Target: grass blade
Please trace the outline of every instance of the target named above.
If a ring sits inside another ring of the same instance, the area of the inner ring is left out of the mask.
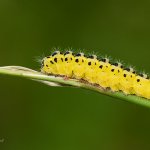
[[[103,94],[116,98],[127,101],[131,102],[148,107],[150,108],[150,100],[133,95],[126,95],[121,92],[113,92],[109,90],[106,90],[98,86],[95,86],[90,84],[86,82],[83,82],[79,80],[73,79],[68,79],[66,80],[62,77],[49,76],[28,68],[23,67],[19,66],[3,66],[5,67],[0,67],[0,74],[2,74],[14,76],[26,78],[33,80],[35,80],[39,82],[41,82],[50,86],[68,86],[84,88],[90,90],[95,91],[99,93]]]

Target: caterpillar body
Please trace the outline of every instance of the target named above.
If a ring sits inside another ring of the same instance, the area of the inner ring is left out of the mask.
[[[132,68],[126,68],[120,63],[111,63],[108,58],[102,58],[98,59],[96,55],[92,55],[87,57],[83,53],[79,53],[75,55],[72,51],[67,51],[64,53],[59,52],[61,51],[55,51],[52,55],[45,57],[42,61],[41,72],[50,75],[50,74],[55,75],[65,76],[66,77],[78,79],[82,79],[92,84],[97,84],[104,89],[109,88],[114,92],[117,91],[121,91],[126,94],[134,94],[138,96],[150,99],[150,81],[149,77],[145,74],[139,74],[135,72]]]

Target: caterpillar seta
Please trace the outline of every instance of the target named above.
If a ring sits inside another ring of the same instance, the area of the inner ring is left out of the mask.
[[[109,88],[112,92],[121,91],[125,94],[132,94],[149,99],[150,99],[150,80],[147,74],[139,74],[135,72],[133,68],[125,68],[122,64],[117,62],[113,63],[107,58],[102,58],[98,59],[96,55],[85,56],[84,53],[79,53],[75,54],[71,51],[67,51],[64,53],[59,52],[61,51],[56,51],[49,56],[48,56],[42,59],[41,70],[42,73],[50,75],[55,75],[64,76],[69,78],[73,78],[81,80],[81,79],[86,81],[91,84],[98,85],[103,88],[105,89]]]

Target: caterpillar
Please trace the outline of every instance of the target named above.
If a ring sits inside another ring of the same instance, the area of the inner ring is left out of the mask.
[[[113,63],[107,58],[99,58],[95,55],[93,55],[85,56],[84,53],[79,53],[75,54],[71,51],[67,51],[63,53],[59,51],[56,51],[49,56],[45,57],[42,59],[41,70],[42,73],[50,75],[55,75],[64,76],[69,78],[73,78],[81,80],[81,79],[86,81],[91,84],[95,84],[105,89],[109,88],[112,92],[121,91],[126,95],[131,94],[132,94],[149,99],[150,99],[150,80],[148,76],[149,75],[136,73],[136,71],[132,68],[125,68],[121,63],[117,62]]]

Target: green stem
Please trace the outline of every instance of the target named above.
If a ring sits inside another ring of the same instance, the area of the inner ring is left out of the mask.
[[[133,95],[126,95],[121,92],[113,92],[109,90],[105,90],[99,87],[100,86],[95,86],[85,82],[79,81],[81,80],[71,79],[66,79],[66,80],[62,77],[49,76],[36,71],[31,69],[19,66],[6,66],[4,67],[0,67],[0,74],[10,75],[15,76],[26,78],[34,80],[41,82],[50,86],[68,86],[79,87],[87,89],[101,93],[112,97],[120,99],[131,102],[145,106],[150,107],[150,100]]]

